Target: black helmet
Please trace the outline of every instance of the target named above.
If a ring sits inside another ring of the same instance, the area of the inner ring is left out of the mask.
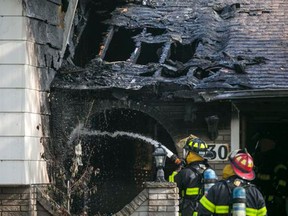
[[[211,158],[215,155],[209,149],[208,151],[208,146],[202,139],[198,138],[195,138],[189,139],[189,137],[183,149],[183,156],[185,159],[188,154],[188,152],[192,152],[196,153],[200,156],[204,158]]]

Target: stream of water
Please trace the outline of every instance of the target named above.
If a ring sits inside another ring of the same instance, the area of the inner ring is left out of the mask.
[[[120,136],[126,136],[126,137],[138,139],[146,142],[147,143],[151,144],[156,147],[162,146],[161,147],[166,150],[167,156],[168,157],[170,158],[175,154],[166,147],[159,142],[148,137],[144,136],[140,134],[130,132],[120,131],[111,132],[95,130],[90,130],[83,128],[82,129],[78,128],[77,132],[81,135],[100,136],[108,136],[114,138]]]

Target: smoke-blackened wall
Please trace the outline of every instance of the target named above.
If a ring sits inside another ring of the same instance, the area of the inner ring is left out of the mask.
[[[209,142],[214,142],[209,140],[205,118],[214,114],[219,115],[219,135],[215,142],[223,143],[230,141],[229,122],[229,116],[226,111],[231,107],[227,104],[222,104],[222,110],[217,109],[212,103],[208,109],[204,105],[182,101],[172,102],[142,100],[118,100],[109,91],[100,93],[92,91],[66,91],[55,89],[51,93],[51,101],[52,117],[51,122],[53,145],[51,149],[56,157],[54,161],[66,169],[67,176],[71,175],[71,169],[75,155],[75,146],[81,143],[82,150],[82,160],[83,166],[79,167],[78,173],[84,172],[86,166],[91,166],[97,171],[97,175],[92,175],[89,180],[88,186],[97,185],[96,193],[89,195],[84,202],[83,197],[78,199],[79,203],[75,211],[79,211],[79,206],[88,205],[91,212],[110,213],[115,213],[132,200],[143,188],[143,183],[147,181],[154,181],[156,173],[154,161],[152,155],[155,146],[150,143],[149,139],[155,140],[164,145],[178,156],[181,150],[177,145],[177,141],[191,134],[197,135]],[[164,171],[166,180],[176,167],[168,157]],[[148,139],[139,139],[138,134]],[[57,176],[57,170],[53,169],[53,174]],[[112,209],[110,202],[116,203]],[[119,135],[112,134],[120,131]],[[55,178],[56,183],[60,181]],[[105,135],[106,131],[110,135]]]

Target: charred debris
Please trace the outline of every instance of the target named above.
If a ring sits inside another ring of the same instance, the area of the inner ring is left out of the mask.
[[[224,91],[250,89],[255,87],[249,80],[249,67],[266,64],[269,59],[265,56],[260,56],[252,50],[245,52],[229,48],[235,31],[235,23],[231,22],[237,14],[241,13],[241,3],[232,3],[228,4],[220,1],[198,0],[175,1],[163,0],[154,1],[150,0],[136,1],[102,1],[80,1],[77,16],[74,25],[74,33],[66,53],[63,65],[52,84],[52,88],[83,90],[113,91],[115,98],[129,95],[144,93],[150,97],[165,100],[170,100],[178,98],[199,98],[199,92],[218,90]]]

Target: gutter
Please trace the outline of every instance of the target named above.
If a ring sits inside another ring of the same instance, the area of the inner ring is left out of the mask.
[[[222,91],[204,92],[200,92],[198,93],[201,98],[206,102],[209,102],[223,100],[229,100],[250,99],[261,99],[282,98],[288,98],[288,89],[257,89],[255,90],[249,90],[229,91]]]

